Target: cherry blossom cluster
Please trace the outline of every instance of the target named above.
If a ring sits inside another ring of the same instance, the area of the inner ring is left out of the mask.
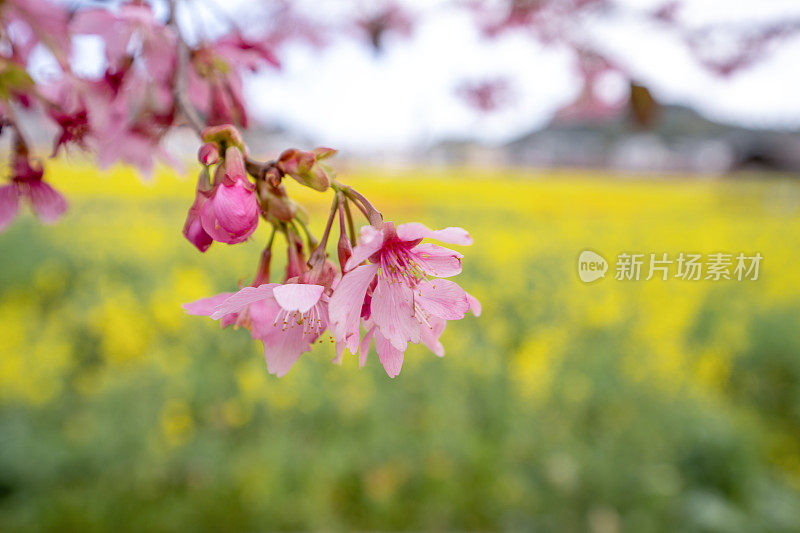
[[[159,18],[150,3],[134,0],[107,8],[94,7],[67,12],[65,5],[47,0],[3,0],[0,4],[0,119],[3,127],[12,130],[11,181],[0,188],[0,231],[14,219],[21,203],[27,202],[42,221],[54,222],[68,207],[63,196],[44,180],[44,165],[35,159],[17,116],[20,108],[41,114],[57,127],[51,155],[72,146],[94,154],[102,168],[119,161],[130,164],[149,174],[156,158],[172,162],[163,145],[164,137],[176,126],[189,125],[201,139],[197,157],[201,168],[182,235],[202,253],[215,242],[232,245],[249,240],[260,224],[268,225],[270,237],[260,257],[252,284],[235,293],[224,293],[185,305],[187,311],[246,328],[263,344],[269,372],[282,377],[302,354],[326,335],[336,343],[338,362],[346,348],[364,364],[373,339],[381,363],[392,378],[399,373],[408,343],[423,343],[439,357],[445,353],[439,339],[448,321],[462,319],[469,310],[478,315],[481,307],[474,298],[449,279],[461,271],[461,253],[422,240],[427,238],[459,245],[472,244],[467,231],[457,228],[433,231],[418,223],[395,225],[384,218],[362,194],[336,180],[327,162],[337,151],[325,147],[309,151],[288,149],[274,160],[264,162],[251,158],[240,132],[249,122],[242,91],[242,73],[280,65],[273,49],[276,38],[248,39],[236,28],[213,40],[188,44],[177,25],[177,0],[171,0],[167,16]],[[321,240],[313,238],[306,211],[287,195],[286,178],[321,193],[333,193],[332,207]],[[105,50],[104,74],[94,78],[77,75],[70,67],[70,47],[75,36],[99,36]],[[381,36],[391,25],[409,27],[401,13],[390,9],[358,24],[377,47]],[[35,81],[30,72],[31,56],[36,49],[49,50],[60,70],[52,79]],[[278,240],[285,242],[287,262],[279,283],[272,282],[270,271],[273,248]],[[327,245],[336,219],[339,223],[338,267],[328,258]],[[367,224],[356,235],[354,214],[365,216]]]
[[[275,0],[258,6],[272,27],[247,36],[230,17],[216,15],[225,33],[205,38],[201,32],[188,43],[178,23],[179,6],[189,17],[203,5],[213,6],[215,0],[178,5],[178,0],[160,0],[167,12],[161,14],[146,0],[101,3],[54,0],[1,0],[0,5],[0,133],[10,131],[10,179],[0,187],[0,232],[9,225],[25,202],[45,223],[58,219],[68,206],[63,196],[46,182],[45,165],[35,158],[19,118],[23,109],[44,118],[56,132],[51,155],[71,147],[93,154],[102,168],[121,161],[150,174],[156,159],[175,164],[177,159],[164,148],[163,139],[178,126],[190,124],[198,134],[206,127],[228,124],[247,129],[249,118],[243,94],[243,74],[280,66],[277,51],[282,42],[298,39],[321,46],[332,28],[344,28],[369,42],[378,53],[386,44],[387,36],[410,36],[422,15],[398,0],[382,0],[365,4],[351,20],[324,23],[312,20],[289,0]],[[594,29],[614,20],[635,19],[656,29],[674,33],[709,71],[726,77],[764,58],[773,44],[800,32],[800,20],[787,18],[744,25],[720,24],[693,27],[683,19],[684,1],[668,0],[653,8],[639,8],[614,0],[477,0],[460,4],[475,13],[475,22],[489,38],[514,30],[528,35],[541,44],[559,47],[573,54],[575,71],[584,84],[576,99],[560,111],[556,117],[608,118],[631,106],[641,127],[650,125],[657,105],[647,89],[636,83],[636,74],[618,63],[594,36]],[[515,92],[505,79],[468,81],[457,87],[457,94],[484,114],[509,104]],[[88,37],[101,41],[105,60],[100,75],[79,74],[73,68],[72,48],[76,39]],[[612,100],[599,89],[609,73],[631,81],[631,93]],[[32,62],[48,54],[54,67],[46,76],[32,76]]]
[[[183,38],[176,21],[177,3],[169,2],[169,15],[159,17],[150,3],[134,0],[107,7],[89,7],[70,11],[66,2],[43,0],[3,0],[0,5],[0,127],[12,131],[10,182],[0,188],[0,231],[16,217],[20,206],[25,200],[44,222],[54,222],[68,207],[64,197],[44,181],[44,165],[35,158],[19,118],[22,110],[40,115],[57,129],[51,155],[71,146],[92,154],[103,169],[116,162],[129,163],[149,175],[156,159],[177,165],[175,158],[164,149],[163,140],[175,127],[190,123],[198,131],[204,126],[231,124],[247,127],[248,119],[242,91],[242,73],[280,65],[272,49],[280,37],[247,38],[236,28],[212,40],[199,40],[190,47]],[[105,58],[102,76],[78,75],[71,66],[71,48],[76,38],[94,36],[102,41]],[[47,53],[57,68],[43,79],[37,79],[30,73],[36,50]]]
[[[480,315],[480,303],[449,278],[460,273],[462,253],[423,240],[428,239],[458,245],[470,245],[473,241],[465,230],[453,227],[435,231],[419,223],[395,224],[386,220],[362,194],[336,180],[326,162],[336,151],[323,147],[311,151],[287,150],[275,160],[263,163],[248,162],[247,150],[237,130],[230,125],[205,128],[198,157],[202,166],[193,202],[187,214],[183,235],[203,253],[214,243],[239,244],[252,235],[261,220],[271,228],[252,283],[235,293],[223,293],[184,305],[189,314],[210,316],[224,327],[232,325],[247,328],[254,339],[262,342],[269,372],[282,377],[298,359],[325,335],[337,345],[336,363],[341,361],[345,350],[358,355],[363,367],[373,339],[380,362],[391,378],[399,374],[408,343],[422,343],[440,357],[445,351],[439,340],[449,320],[461,320],[469,311]],[[283,180],[288,178],[319,192],[333,192],[333,202],[322,237],[318,242],[309,231],[305,211],[288,197]],[[286,267],[279,284],[271,281],[270,267],[277,233],[286,247]],[[340,231],[336,247],[338,266],[328,258],[327,247],[336,220]],[[356,236],[353,213],[362,215],[367,223]]]

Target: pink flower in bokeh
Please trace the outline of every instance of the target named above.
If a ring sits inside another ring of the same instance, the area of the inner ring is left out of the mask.
[[[70,37],[68,31],[68,25],[69,15],[66,8],[58,3],[47,0],[7,0],[0,3],[0,19],[5,30],[20,23],[24,24],[29,31],[19,31],[19,27],[11,35],[4,30],[5,38],[11,37],[13,41],[13,54],[22,63],[27,62],[31,53],[37,44],[41,43],[47,46],[54,55],[61,65],[66,65],[70,49]]]
[[[473,241],[466,231],[460,228],[450,228],[434,231],[418,223],[403,224],[396,228],[392,222],[386,222],[378,229],[370,225],[361,229],[360,240],[346,266],[347,272],[335,289],[330,305],[331,329],[337,341],[344,342],[351,352],[355,353],[359,346],[359,332],[362,319],[369,319],[371,325],[366,342],[374,337],[382,363],[391,377],[398,373],[402,364],[402,355],[409,343],[427,343],[435,353],[439,353],[438,337],[444,329],[444,321],[461,319],[469,309],[478,309],[477,301],[456,284],[448,280],[433,278],[453,276],[461,272],[461,253],[432,244],[420,242],[427,237],[454,244],[469,245]],[[368,264],[356,266],[368,259]],[[362,357],[366,354],[362,344]]]
[[[237,147],[229,146],[226,151],[224,164],[224,175],[221,181],[215,185],[208,198],[200,208],[200,217],[203,230],[216,241],[231,244],[243,242],[255,231],[258,223],[259,209],[254,185],[247,179],[242,152]]]
[[[41,166],[33,167],[27,157],[17,154],[14,158],[12,180],[10,184],[0,187],[0,231],[4,230],[16,216],[18,212],[20,200],[27,199],[38,218],[46,223],[53,223],[63,214],[67,207],[67,203],[64,197],[51,186],[42,180],[43,170]]]
[[[117,68],[109,68],[100,79],[85,80],[72,75],[65,75],[59,80],[42,88],[42,93],[49,101],[48,114],[62,128],[62,133],[55,143],[54,152],[63,144],[73,142],[96,153],[99,166],[105,168],[119,161],[133,165],[146,174],[152,173],[155,156],[174,166],[178,166],[164,148],[161,141],[173,119],[171,108],[171,94],[164,86],[150,84],[137,69],[131,67],[130,61]]]
[[[160,143],[160,138],[152,136],[146,128],[132,127],[121,122],[116,122],[105,129],[96,132],[93,137],[97,152],[98,165],[104,169],[119,161],[135,166],[146,175],[151,175],[154,165],[154,155],[158,155],[164,161],[173,162]]]
[[[88,113],[85,108],[72,112],[66,112],[58,108],[52,108],[48,111],[48,115],[57,123],[61,130],[60,134],[56,140],[53,147],[52,156],[56,156],[61,147],[74,143],[83,149],[87,148],[86,140],[90,131],[88,117]]]
[[[262,340],[268,371],[280,377],[285,375],[304,352],[309,351],[312,345],[328,327],[328,298],[322,285],[298,282],[283,284],[268,283],[255,287],[246,287],[236,293],[224,293],[184,305],[184,309],[190,314],[207,315],[213,319],[222,321],[222,326],[237,324],[249,329],[253,338]]]
[[[217,55],[225,60],[229,66],[235,69],[246,69],[254,72],[266,65],[276,68],[280,68],[280,63],[272,48],[271,44],[265,40],[253,40],[245,38],[240,32],[235,31],[223,36],[209,46]]]
[[[261,67],[269,65],[277,68],[279,63],[270,46],[264,41],[251,40],[245,39],[238,31],[224,36],[212,43],[196,48],[192,54],[192,68],[188,73],[188,90],[190,99],[195,106],[207,115],[208,125],[237,124],[247,128],[248,119],[244,103],[242,79],[240,74],[242,70],[256,71]]]
[[[160,82],[168,80],[172,75],[174,64],[174,46],[175,38],[171,28],[157,20],[149,3],[129,2],[121,5],[115,12],[101,8],[79,11],[70,23],[71,29],[75,34],[91,34],[98,35],[104,40],[106,57],[110,65],[117,67],[125,62],[127,57],[133,52],[132,47],[137,47],[148,71],[153,78]]]

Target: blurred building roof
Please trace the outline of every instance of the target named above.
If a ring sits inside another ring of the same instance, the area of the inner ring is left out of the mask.
[[[504,145],[492,147],[482,146],[469,141],[450,141],[441,143],[428,150],[427,157],[436,163],[553,167],[588,167],[641,172],[679,172],[716,174],[745,169],[773,170],[800,174],[800,133],[772,130],[756,130],[727,125],[706,119],[692,109],[681,106],[662,106],[649,127],[643,128],[629,109],[610,119],[598,120],[559,120]]]

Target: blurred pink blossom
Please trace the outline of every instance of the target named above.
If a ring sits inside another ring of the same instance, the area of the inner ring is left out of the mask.
[[[117,67],[123,64],[129,56],[139,54],[143,60],[146,68],[155,81],[164,82],[172,76],[175,61],[174,52],[175,36],[169,26],[165,25],[156,18],[149,4],[138,2],[125,2],[115,11],[101,8],[79,11],[73,18],[70,24],[71,31],[76,34],[92,34],[100,36],[105,44],[105,54],[110,66]]]
[[[42,181],[43,169],[40,165],[32,166],[28,158],[22,155],[14,156],[12,180],[10,184],[0,187],[0,231],[4,230],[13,220],[18,212],[20,200],[27,199],[30,203],[32,209],[39,219],[46,223],[52,223],[59,219],[67,207],[67,203],[63,196],[50,185]]]

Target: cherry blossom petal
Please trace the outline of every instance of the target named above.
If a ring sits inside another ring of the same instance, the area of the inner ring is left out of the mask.
[[[219,188],[214,199],[214,210],[218,223],[224,230],[233,234],[250,233],[255,229],[252,221],[257,219],[257,204],[254,194],[244,186],[243,182],[239,181],[232,186],[223,186]]]
[[[457,320],[462,319],[470,307],[466,292],[454,282],[442,279],[438,279],[430,281],[424,281],[419,284],[416,290],[416,302],[423,311],[433,316],[448,320]]]
[[[382,247],[384,240],[384,236],[383,232],[371,226],[363,226],[360,231],[359,238],[359,243],[353,250],[353,254],[346,263],[345,268],[348,271],[353,269],[378,251]]]
[[[173,52],[175,50],[173,34],[168,31],[169,27],[161,27],[151,35],[151,38],[146,40],[143,44],[142,49],[142,53],[148,72],[152,75],[155,80],[160,80],[167,81],[170,74],[174,71],[176,58]]]
[[[299,311],[301,314],[306,312],[319,302],[321,296],[325,288],[321,285],[307,284],[292,283],[283,285],[274,288],[273,293],[275,299],[282,308],[288,311]]]
[[[213,238],[204,230],[199,215],[200,209],[193,206],[187,215],[183,230],[183,236],[201,252],[205,252],[213,242]]]
[[[224,292],[211,297],[199,299],[195,301],[181,305],[187,314],[193,315],[210,316],[214,313],[215,309],[234,293]]]
[[[359,349],[359,365],[362,369],[365,366],[367,359],[370,347],[371,341],[377,329],[374,325],[368,329],[361,342]]]
[[[247,312],[250,324],[251,336],[256,339],[263,339],[268,337],[282,327],[276,324],[277,315],[283,310],[273,298],[267,298],[251,303],[247,308]]]
[[[378,330],[375,335],[375,343],[377,352],[381,363],[389,376],[392,378],[396,377],[401,371],[404,356],[404,352],[398,349],[382,335]]]
[[[344,342],[338,342],[338,340],[335,344],[336,354],[335,358],[332,361],[333,364],[341,365],[343,360],[343,356],[344,350],[346,346]]]
[[[474,242],[468,232],[462,228],[456,227],[450,227],[440,230],[432,230],[420,223],[415,222],[398,225],[396,232],[399,238],[404,241],[412,241],[427,238],[436,240],[447,243],[459,245],[470,245]]]
[[[62,214],[66,211],[67,207],[66,199],[50,185],[40,180],[29,182],[29,195],[32,207],[34,211],[41,220],[46,223],[52,223],[58,220]]]
[[[399,350],[405,351],[408,342],[417,343],[420,339],[420,325],[414,315],[412,290],[403,283],[392,282],[379,275],[377,285],[372,298],[371,304],[372,318],[382,334]]]
[[[475,317],[479,317],[482,311],[482,307],[479,301],[475,297],[468,293],[466,293],[467,298],[469,305],[470,310]]]
[[[17,215],[19,206],[19,192],[17,187],[14,183],[0,187],[0,231],[3,231]]]
[[[444,347],[439,339],[445,328],[446,324],[446,320],[435,317],[431,317],[429,320],[430,326],[422,325],[421,328],[421,342],[439,357],[443,357],[445,353]]]
[[[74,14],[70,23],[70,30],[76,34],[92,34],[106,37],[111,34],[117,21],[116,17],[109,9],[97,8],[95,9],[87,9],[78,11]]]
[[[264,284],[257,287],[246,287],[235,293],[230,296],[215,308],[213,314],[210,315],[212,319],[218,319],[227,314],[240,311],[249,305],[264,299],[273,298],[273,290],[279,284]]]
[[[378,270],[378,265],[362,265],[344,275],[334,291],[329,304],[329,315],[332,332],[337,341],[342,341],[346,343],[348,350],[355,354],[359,344],[359,325],[362,308],[368,287],[374,278]]]
[[[276,328],[274,333],[262,339],[267,366],[269,373],[281,377],[285,375],[299,358],[301,354],[309,350],[316,336],[304,334],[302,328],[289,328],[285,330]]]
[[[243,180],[238,180],[232,185],[221,184],[217,189],[213,197],[204,204],[201,218],[204,228],[215,240],[231,244],[242,242],[248,238],[256,229],[258,221],[258,206],[254,192],[247,187]]]
[[[440,277],[450,277],[458,274],[462,272],[461,261],[463,255],[455,251],[430,243],[423,243],[414,247],[411,251],[415,258],[415,262],[424,273],[429,276]]]
[[[232,184],[239,180],[246,180],[247,178],[243,155],[240,149],[235,146],[229,146],[225,152],[224,177]]]

